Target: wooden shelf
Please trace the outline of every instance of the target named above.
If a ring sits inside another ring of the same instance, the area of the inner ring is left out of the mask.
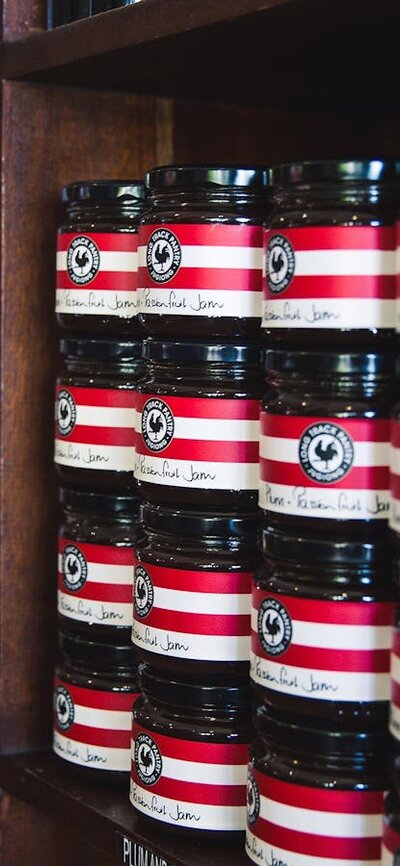
[[[334,7],[329,0],[203,0],[144,0],[136,5],[111,11],[55,29],[4,44],[3,74],[5,78],[108,89],[121,89],[139,93],[206,99],[258,105],[332,108],[344,112],[396,114],[400,74],[397,57],[398,0],[335,0]]]
[[[119,864],[123,864],[121,836],[125,836],[138,845],[155,853],[168,862],[168,866],[213,866],[217,860],[220,866],[248,866],[248,860],[237,841],[220,848],[204,840],[191,837],[180,837],[178,833],[165,831],[161,825],[153,831],[146,822],[141,819],[129,804],[127,790],[113,787],[102,787],[77,782],[63,771],[51,753],[40,752],[0,757],[0,786],[9,793],[50,816],[66,823],[78,835],[105,858],[109,858]]]

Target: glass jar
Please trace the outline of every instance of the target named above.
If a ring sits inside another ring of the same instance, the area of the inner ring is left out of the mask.
[[[260,460],[260,505],[266,513],[270,523],[284,530],[294,526],[299,531],[343,531],[344,523],[346,532],[372,541],[371,533],[386,533],[389,508],[389,470],[390,412],[395,392],[394,357],[391,353],[340,354],[318,350],[314,351],[286,352],[279,350],[266,350],[267,390],[262,402]]]
[[[251,586],[254,568],[258,559],[256,538],[259,520],[257,513],[247,515],[219,511],[218,515],[144,503],[140,509],[144,536],[135,547],[133,630],[131,635],[140,659],[175,675],[193,675],[205,677],[247,676],[248,671],[250,644]]]
[[[391,492],[389,522],[391,527],[399,536],[400,532],[400,403],[397,402],[397,394],[396,397],[396,404],[392,410],[390,437],[390,494]],[[397,378],[400,373],[400,360],[397,360],[396,367]]]
[[[163,829],[224,841],[233,833],[243,835],[246,815],[246,770],[249,736],[249,690],[245,681],[227,680],[224,685],[216,685],[211,681],[206,685],[193,679],[172,679],[145,665],[139,665],[139,678],[142,695],[135,703],[133,712],[131,785],[130,801],[137,811],[150,820],[153,834],[156,822],[162,825]]]
[[[394,160],[371,159],[362,161],[320,161],[281,165],[272,170],[274,211],[265,233],[266,277],[264,291],[262,326],[268,343],[298,344],[305,347],[319,339],[336,349],[362,350],[369,347],[379,349],[394,339],[395,317],[395,219],[400,189],[400,174]]]
[[[394,621],[394,626],[392,635],[391,658],[391,696],[389,726],[390,732],[394,739],[394,746],[397,755],[400,755],[400,606],[397,605]],[[398,556],[399,546],[397,542],[396,547],[396,555],[395,565],[397,581],[397,589],[399,585],[400,561]]]
[[[58,621],[64,632],[91,640],[130,645],[132,625],[132,600],[134,548],[141,537],[139,526],[139,498],[135,496],[112,496],[64,488],[60,489],[60,500],[63,510],[63,517],[59,532],[58,545]]]
[[[137,310],[137,267],[138,225],[145,208],[145,189],[142,180],[98,180],[77,182],[63,188],[62,200],[66,208],[65,224],[60,227],[57,238],[56,312],[59,325],[70,332],[83,331],[101,336],[106,332],[119,336],[123,334],[140,335],[140,328],[136,318]]]
[[[147,176],[149,191],[149,207],[141,222],[139,234],[139,320],[150,334],[180,338],[195,337],[259,337],[262,289],[262,223],[269,211],[269,186],[268,171],[260,168],[235,166],[201,166],[165,166],[153,169]]]
[[[133,477],[135,445],[135,418],[136,384],[145,367],[141,359],[141,343],[130,341],[113,341],[104,339],[67,338],[60,341],[60,348],[63,359],[63,366],[56,385],[55,424],[55,462],[58,473],[64,483],[95,492],[124,493],[134,490],[136,486]]]
[[[136,452],[135,474],[140,492],[146,499],[173,505],[229,509],[242,508],[253,509],[257,501],[259,445],[259,400],[261,389],[260,348],[255,344],[222,344],[193,340],[189,342],[165,341],[148,338],[143,342],[143,356],[148,362],[146,373],[138,385]]]
[[[347,731],[346,726],[334,727],[329,721],[299,722],[296,717],[261,709],[256,718],[257,735],[250,747],[250,757],[248,779],[246,852],[255,863],[299,865],[329,862],[343,866],[379,865],[380,861],[383,797],[387,784],[386,754],[387,742],[386,732]]]
[[[258,700],[278,710],[312,718],[317,725],[319,719],[344,720],[349,727],[380,729],[387,725],[390,690],[390,653],[396,596],[394,577],[393,546],[390,542],[349,542],[344,534],[334,540],[321,535],[289,534],[267,527],[262,530],[261,545],[263,562],[257,570],[253,587],[253,604],[254,618],[250,675],[256,686]]]
[[[55,670],[54,685],[54,712],[53,751],[63,761],[63,765],[84,781],[89,780],[126,783],[129,777],[132,706],[138,695],[137,669],[135,652],[132,646],[111,645],[87,640],[59,631],[60,658]]]

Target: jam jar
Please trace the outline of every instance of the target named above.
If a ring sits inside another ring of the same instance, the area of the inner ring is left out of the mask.
[[[120,644],[130,644],[132,625],[132,599],[134,547],[142,535],[139,526],[139,498],[135,496],[113,496],[102,493],[93,493],[63,487],[60,491],[60,500],[63,510],[63,517],[59,532],[58,545],[58,617],[60,627],[67,633],[89,639]]]
[[[346,531],[371,541],[371,533],[386,533],[389,508],[389,465],[390,413],[395,387],[393,354],[389,353],[341,354],[318,349],[314,351],[285,352],[281,350],[266,350],[267,390],[261,409],[260,478],[260,506],[266,512],[269,522],[283,529],[294,527],[299,530],[341,532],[345,522]]]
[[[387,784],[386,732],[348,731],[345,726],[335,727],[328,721],[300,722],[295,715],[263,710],[256,715],[257,735],[251,743],[247,793],[247,825],[246,852],[255,863],[297,866],[331,863],[337,866],[380,866],[383,797]]]
[[[142,180],[98,180],[77,182],[65,187],[62,192],[62,200],[66,208],[65,223],[59,230],[57,238],[56,309],[58,323],[70,332],[84,331],[101,335],[107,332],[118,336],[122,334],[141,334],[137,318],[137,273],[138,225],[145,208],[145,188]]]
[[[259,447],[259,399],[262,392],[261,369],[261,351],[256,343],[226,343],[166,341],[148,338],[143,342],[143,354],[148,363],[146,373],[138,385],[135,477],[143,498],[171,505],[234,509],[238,507],[254,510],[257,500]]]
[[[381,866],[400,866],[400,802],[399,789],[398,785],[391,788],[384,800],[384,812]]]
[[[256,542],[259,515],[220,511],[216,514],[157,505],[146,502],[141,507],[143,538],[135,545],[134,600],[132,639],[139,657],[144,661],[175,674],[211,677],[244,676],[248,674],[250,647],[251,583],[258,557]]]
[[[128,785],[130,765],[130,750],[132,706],[139,693],[137,678],[137,666],[134,648],[91,641],[59,631],[59,642],[60,658],[55,670],[54,685],[54,712],[53,751],[73,772],[84,780],[122,782]]]
[[[55,461],[57,470],[63,482],[100,492],[106,490],[110,493],[124,493],[136,487],[133,477],[135,446],[135,424],[136,384],[144,369],[141,357],[141,343],[134,341],[119,341],[74,337],[61,340],[60,347],[63,358],[63,367],[56,384],[55,423]]]
[[[265,233],[265,273],[262,325],[269,345],[276,343],[307,345],[323,337],[324,343],[335,348],[352,350],[363,347],[380,348],[393,341],[395,330],[395,220],[400,188],[400,174],[394,160],[371,159],[353,161],[333,160],[280,165],[271,170],[274,189],[274,211]]]
[[[396,533],[400,534],[400,403],[397,402],[392,411],[390,438],[390,484],[391,496],[389,522],[391,527]],[[396,365],[397,378],[400,372],[400,360],[398,357]]]
[[[131,782],[130,803],[152,823],[161,822],[164,829],[225,841],[232,834],[244,834],[246,817],[246,771],[249,737],[249,713],[250,697],[247,683],[226,678],[224,685],[215,685],[211,679],[206,685],[191,678],[171,678],[148,666],[139,664],[140,697],[135,703],[133,713]]]
[[[285,533],[266,526],[261,533],[262,564],[257,570],[252,592],[253,608],[252,649],[250,675],[256,686],[258,700],[281,711],[313,717],[316,722],[321,718],[345,720],[348,726],[379,729],[387,725],[390,691],[390,654],[396,595],[392,542],[348,541],[345,534],[332,540],[329,536]]]
[[[149,172],[146,181],[149,187],[149,206],[142,219],[139,231],[139,270],[138,281],[140,321],[149,334],[181,338],[250,336],[259,337],[262,294],[262,223],[269,211],[269,177],[266,169],[241,166],[194,166],[160,166]]]
[[[396,609],[394,626],[392,635],[391,658],[390,672],[391,678],[391,696],[389,726],[390,732],[394,739],[394,747],[396,754],[400,756],[400,604]],[[395,562],[397,589],[399,591],[400,582],[399,578],[400,574],[399,546],[396,542],[396,550],[397,554]]]

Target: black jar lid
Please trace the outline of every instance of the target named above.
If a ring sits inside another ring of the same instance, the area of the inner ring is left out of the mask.
[[[227,708],[250,711],[251,698],[250,687],[248,679],[229,678],[225,676],[222,683],[218,681],[212,682],[208,676],[206,681],[193,676],[189,679],[187,675],[183,675],[179,678],[170,674],[163,675],[161,671],[141,662],[138,667],[138,673],[140,690],[163,702],[176,706],[223,709]]]
[[[256,343],[241,343],[237,342],[225,343],[209,341],[205,342],[198,339],[192,339],[184,341],[164,340],[148,337],[143,342],[143,358],[150,361],[181,363],[185,364],[206,363],[226,363],[230,364],[241,363],[246,363],[254,365],[260,365],[262,360],[262,347]]]
[[[59,628],[58,635],[58,647],[63,656],[75,666],[82,664],[91,667],[92,671],[101,672],[102,667],[108,670],[119,668],[131,669],[133,675],[137,672],[137,658],[135,649],[132,644],[123,645],[123,644],[94,641],[70,634]]]
[[[254,542],[259,524],[260,516],[258,511],[246,515],[239,513],[218,511],[218,514],[212,514],[199,510],[182,510],[178,508],[161,506],[148,502],[143,502],[140,508],[140,518],[143,523],[143,528],[167,534],[173,534],[178,538],[202,539],[209,538],[245,539],[249,544]]]
[[[274,186],[283,186],[293,184],[336,182],[359,182],[368,183],[400,181],[400,164],[394,159],[375,158],[362,160],[358,159],[322,160],[287,163],[274,166],[271,170],[271,181]]]
[[[298,747],[300,755],[305,752],[323,756],[327,762],[330,756],[336,755],[349,758],[349,764],[358,757],[369,756],[379,762],[386,759],[386,755],[389,736],[385,728],[372,730],[360,728],[360,721],[355,718],[353,730],[346,721],[320,717],[313,719],[284,713],[264,704],[256,709],[256,728],[266,742],[271,741],[278,747],[283,745],[293,749]]]
[[[142,345],[141,341],[126,340],[115,340],[103,338],[99,338],[92,339],[84,337],[68,337],[60,339],[60,350],[61,354],[74,358],[88,360],[113,360],[121,362],[127,362],[140,360],[142,355]]]
[[[137,200],[144,200],[146,196],[146,191],[144,183],[141,179],[127,180],[100,179],[95,181],[86,180],[78,181],[66,186],[62,190],[62,202],[69,204],[73,204],[85,202],[92,203],[104,202],[113,203],[128,203]]]
[[[304,532],[300,534],[289,534],[267,526],[261,530],[261,551],[264,555],[285,561],[289,561],[299,564],[305,562],[317,566],[323,564],[350,566],[363,566],[370,567],[381,564],[387,568],[394,553],[394,545],[391,538],[381,541],[355,541],[335,535],[335,538],[325,537],[320,533],[316,536],[309,535]]]
[[[76,511],[88,512],[91,515],[111,515],[138,518],[138,515],[141,498],[137,495],[114,495],[77,490],[71,487],[61,487],[59,491],[59,502],[64,508]]]
[[[314,350],[300,351],[290,351],[274,349],[270,349],[265,351],[265,370],[269,372],[286,373],[293,375],[309,375],[317,382],[320,374],[343,375],[393,375],[395,371],[395,359],[393,353],[386,352],[382,353],[365,352],[353,353],[342,353],[331,351]]]
[[[145,183],[151,189],[163,189],[193,187],[200,186],[262,189],[269,186],[269,169],[260,166],[218,165],[167,165],[153,168],[145,175]]]

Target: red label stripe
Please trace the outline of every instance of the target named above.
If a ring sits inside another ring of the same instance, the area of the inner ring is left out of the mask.
[[[135,565],[142,565],[150,575],[154,585],[163,588],[181,590],[188,592],[199,592],[225,594],[250,594],[251,588],[252,572],[244,572],[196,571],[185,569],[166,568],[149,563],[141,556],[140,551],[136,551],[136,558]]]
[[[276,230],[265,230],[265,240],[267,244],[275,235],[282,235],[290,241],[296,250],[302,250],[355,249],[375,249],[392,251],[395,247],[395,232],[392,226],[379,227],[375,226],[348,226],[344,227],[336,226],[314,226],[300,228]]]
[[[63,731],[57,728],[63,736],[84,744],[111,748],[130,749],[130,730],[117,730],[92,727],[73,723],[67,731]]]
[[[337,859],[361,861],[376,860],[380,859],[381,853],[381,837],[367,837],[361,838],[325,836],[321,836],[292,830],[288,828],[278,826],[259,817],[256,826],[257,830],[256,835],[261,839],[278,848],[305,856],[332,858],[332,864]]]
[[[56,398],[61,390],[67,390],[74,399],[77,405],[104,407],[105,408],[125,408],[130,409],[135,408],[136,404],[137,393],[134,388],[108,389],[104,388],[71,387],[60,382],[56,387]]]
[[[248,757],[248,744],[242,743],[230,744],[224,743],[202,742],[190,741],[178,738],[165,736],[137,726],[134,720],[133,725],[133,737],[143,730],[155,740],[162,755],[166,757],[203,764],[233,765],[238,766],[247,765]]]
[[[110,584],[105,583],[87,582],[77,591],[70,591],[64,583],[63,576],[59,572],[58,579],[58,587],[63,593],[72,597],[77,597],[81,596],[88,600],[104,602],[125,603],[130,604],[132,601],[132,587],[128,585]]]
[[[395,284],[393,276],[383,275],[365,275],[361,276],[353,275],[342,276],[338,275],[327,275],[294,276],[289,285],[282,294],[277,294],[270,290],[266,281],[264,285],[264,294],[268,301],[299,299],[309,299],[313,300],[334,298],[349,299],[359,299],[363,300],[374,299],[391,300],[395,298]]]
[[[85,284],[79,285],[75,284],[70,278],[67,271],[59,269],[56,273],[56,289],[68,289],[72,288],[88,292],[100,290],[106,291],[110,290],[127,291],[131,292],[136,290],[138,282],[138,276],[137,271],[99,271],[94,278]]]
[[[158,229],[166,229],[173,232],[177,236],[180,243],[184,245],[209,246],[237,246],[262,248],[262,227],[254,225],[228,225],[214,223],[210,224],[192,224],[156,223],[149,225],[142,225],[139,229],[139,246],[145,246],[153,232]]]
[[[394,628],[392,634],[392,652],[397,656],[400,658],[400,631],[398,628]]]
[[[395,854],[398,848],[400,848],[400,833],[393,829],[387,822],[385,819],[384,826],[383,837],[383,841],[386,847],[391,853]]]
[[[400,448],[400,422],[393,420],[391,422],[391,444],[395,447]]]
[[[305,486],[309,488],[325,488],[372,490],[384,490],[389,488],[389,468],[384,466],[354,467],[340,480],[327,483],[316,482],[307,476],[297,464],[268,460],[260,457],[260,478],[264,481],[295,486]]]
[[[138,235],[137,231],[129,232],[89,232],[83,231],[73,233],[63,232],[59,232],[57,238],[57,249],[60,251],[66,251],[73,240],[79,237],[88,237],[97,245],[100,251],[109,251],[136,252],[138,244]]]
[[[391,701],[396,707],[400,707],[400,684],[395,681],[392,678],[391,683]]]
[[[88,562],[111,565],[122,565],[133,566],[134,558],[134,552],[133,548],[128,546],[120,547],[108,545],[101,545],[86,543],[63,537],[59,537],[59,553],[63,553],[66,545],[73,545],[79,549],[84,555]]]
[[[73,699],[74,703],[95,709],[103,710],[112,710],[124,712],[130,712],[135,698],[138,695],[132,691],[114,692],[110,692],[76,686],[57,678],[55,680],[55,688],[60,685],[67,689]]]
[[[161,458],[167,457],[172,459],[193,460],[212,462],[258,463],[259,457],[259,442],[252,442],[210,441],[179,439],[173,439],[170,444],[159,453],[151,451],[145,444],[143,437],[139,435],[136,440],[136,451],[140,454]]]
[[[137,280],[139,287],[155,287],[167,292],[172,289],[216,290],[262,292],[262,269],[216,268],[206,267],[206,258],[203,267],[199,268],[180,267],[176,275],[166,283],[160,284],[154,281],[145,267],[140,267],[138,271]]]
[[[393,602],[373,602],[323,601],[271,593],[253,586],[253,605],[257,610],[264,598],[274,598],[283,604],[288,610],[292,619],[325,624],[336,624],[366,626],[392,626],[395,606]]]
[[[378,442],[389,442],[390,423],[389,419],[361,419],[306,416],[275,415],[261,410],[260,418],[262,434],[272,436],[295,439],[300,437],[309,426],[316,424],[333,424],[344,428],[355,441]]]
[[[80,425],[76,425],[71,432],[61,437],[56,424],[55,429],[55,438],[62,441],[74,442],[83,444],[104,445],[128,447],[134,447],[136,443],[136,433],[133,428],[123,427],[104,427]]]
[[[277,658],[273,656],[272,660],[281,664],[298,667],[328,671],[366,673],[388,673],[390,669],[390,650],[345,650],[320,648],[291,644],[288,649]],[[252,650],[260,657],[270,658],[263,649],[256,632],[252,632]]]
[[[246,800],[246,785],[215,785],[171,779],[162,775],[161,778],[150,788],[152,794],[177,800],[183,803],[191,803],[212,805],[219,806],[245,806]],[[145,788],[138,775],[133,762],[131,772],[133,780],[141,787]]]
[[[149,399],[159,399],[166,403],[175,416],[180,417],[231,420],[259,420],[260,406],[258,399],[236,399],[185,397],[176,397],[160,393],[156,394],[137,393],[136,410],[141,413],[144,406]]]
[[[153,607],[145,619],[146,625],[156,628],[190,634],[234,636],[245,636],[250,635],[250,615],[231,614],[233,615],[214,614],[216,615],[183,612],[167,610]]]
[[[390,475],[390,487],[392,498],[395,500],[400,500],[400,475],[392,473]]]
[[[383,791],[341,791],[336,789],[316,788],[306,785],[296,785],[289,782],[282,782],[256,770],[249,766],[260,792],[263,796],[280,803],[284,803],[288,806],[297,806],[303,809],[309,809],[319,812],[343,812],[347,814],[378,815],[382,810]]]

